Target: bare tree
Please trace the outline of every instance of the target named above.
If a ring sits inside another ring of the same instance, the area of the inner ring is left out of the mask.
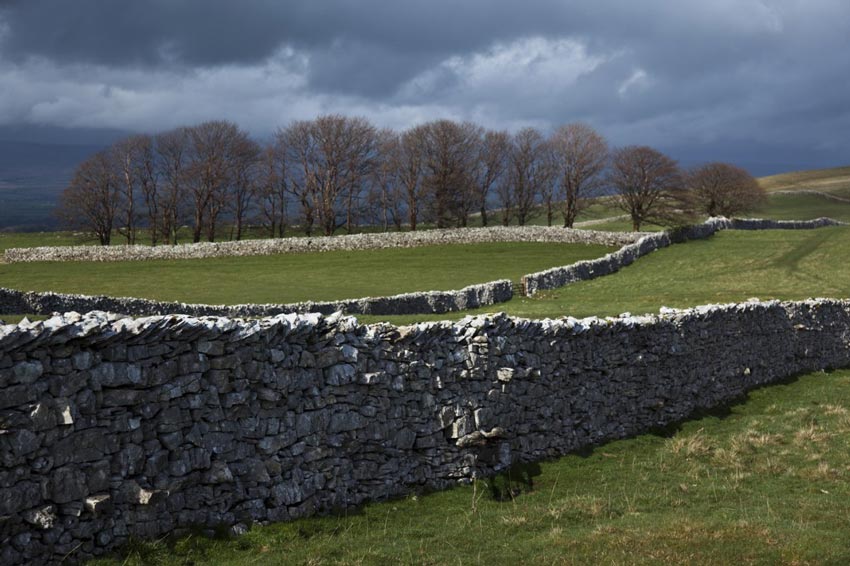
[[[378,220],[384,231],[388,231],[391,223],[398,231],[402,228],[402,212],[401,207],[403,200],[401,192],[401,184],[398,178],[398,167],[400,147],[400,136],[392,130],[383,129],[377,132],[377,146],[376,159],[373,169],[368,200],[374,212],[372,217]]]
[[[553,178],[553,173],[550,148],[547,142],[540,132],[533,128],[525,128],[516,133],[511,141],[507,179],[506,181],[510,192],[509,204],[519,224],[523,226],[527,223],[538,204],[541,195],[552,182]]]
[[[510,179],[510,175],[506,175],[496,186],[496,193],[501,214],[501,225],[508,226],[513,219],[514,211],[514,193]]]
[[[365,186],[370,182],[379,157],[377,131],[365,118],[327,117],[317,118],[317,126],[324,120],[334,122],[341,122],[342,137],[340,141],[344,147],[342,164],[345,205],[345,225],[347,233],[352,233],[362,207],[361,197]]]
[[[187,128],[180,128],[157,135],[155,146],[159,164],[159,175],[163,182],[160,187],[159,206],[161,213],[160,232],[165,242],[172,244],[177,244],[177,238],[189,185],[188,180],[189,136]]]
[[[478,132],[473,124],[455,122],[448,120],[438,120],[424,125],[423,148],[423,181],[428,194],[432,215],[438,227],[442,228],[450,225],[453,221],[459,225],[466,225],[470,206],[473,183],[470,174],[472,170],[475,153],[475,143]]]
[[[64,191],[61,197],[58,209],[58,214],[63,223],[70,227],[84,230],[94,235],[101,245],[109,245],[121,200],[121,192],[112,157],[105,151],[101,151],[82,162],[77,168],[70,184]]]
[[[121,216],[121,223],[118,227],[119,232],[125,236],[127,245],[132,245],[136,243],[138,214],[136,210],[138,195],[137,190],[140,186],[142,181],[141,176],[144,171],[143,165],[145,146],[149,145],[149,137],[142,135],[135,135],[123,139],[113,144],[109,152],[120,179],[121,190],[123,194]]]
[[[301,221],[306,235],[311,235],[316,216],[316,207],[315,203],[317,190],[316,181],[312,172],[312,163],[315,152],[315,140],[312,134],[312,124],[308,121],[297,121],[292,123],[285,128],[279,129],[276,135],[276,143],[284,152],[284,161],[288,164],[286,186],[289,192],[299,205],[301,213]]]
[[[147,219],[151,242],[151,246],[156,246],[159,240],[160,232],[160,214],[159,167],[157,161],[157,156],[154,146],[154,139],[148,135],[139,135],[138,138],[136,170],[136,176],[139,181],[144,203],[147,210]]]
[[[332,235],[338,227],[346,225],[350,231],[353,227],[356,206],[365,181],[369,177],[375,158],[375,128],[363,118],[350,118],[339,115],[327,115],[308,122],[295,122],[284,132],[284,143],[290,150],[288,159],[299,166],[290,180],[290,186],[301,203],[306,216],[308,234],[315,216],[325,235]]]
[[[270,144],[263,149],[260,155],[258,169],[257,190],[260,203],[260,212],[263,224],[271,237],[283,237],[287,224],[287,175],[285,155],[285,151],[278,142]]]
[[[554,219],[556,204],[555,157],[552,147],[551,142],[547,139],[542,156],[544,167],[548,168],[546,172],[547,177],[546,182],[542,183],[539,191],[542,208],[545,212],[546,221],[546,225],[552,227]]]
[[[478,183],[477,173],[480,144],[485,135],[485,129],[470,122],[465,122],[460,125],[463,139],[463,143],[459,149],[459,157],[463,164],[452,204],[454,217],[458,226],[464,227],[468,225],[470,215],[481,208],[482,190]]]
[[[473,175],[481,218],[483,227],[488,225],[487,204],[489,193],[493,186],[495,186],[505,170],[510,138],[506,131],[487,131],[478,142],[478,146]]]
[[[418,222],[421,218],[425,197],[424,193],[423,168],[427,127],[420,125],[408,130],[401,135],[395,158],[396,166],[396,176],[404,194],[408,213],[408,223],[412,231],[416,231]]]
[[[692,193],[695,208],[697,212],[715,216],[721,215],[729,217],[752,211],[764,203],[766,199],[766,192],[750,174],[743,169],[727,163],[714,162],[693,169],[686,175],[686,186]]]
[[[261,150],[260,146],[245,135],[234,140],[230,155],[231,163],[231,170],[230,193],[227,197],[227,205],[232,214],[234,224],[232,230],[235,240],[241,240],[244,232],[245,222],[253,200],[257,192],[258,176],[258,166]]]
[[[190,142],[190,188],[193,204],[193,241],[198,243],[205,228],[208,241],[214,241],[218,219],[226,206],[228,189],[233,179],[235,165],[240,148],[248,141],[247,133],[239,129],[236,124],[226,121],[209,121],[187,129]]]
[[[572,227],[578,214],[583,207],[586,197],[593,195],[603,184],[602,174],[608,162],[608,145],[604,138],[588,125],[577,123],[561,126],[552,136],[552,142],[560,194],[563,199],[562,213],[565,227]]]
[[[673,218],[681,199],[682,178],[676,162],[659,151],[646,146],[630,146],[614,151],[608,182],[618,193],[616,202],[619,207],[631,216],[634,231],[639,231],[643,223],[669,224]]]

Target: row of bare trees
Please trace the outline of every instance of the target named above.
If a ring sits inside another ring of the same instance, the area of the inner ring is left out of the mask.
[[[93,232],[101,244],[108,245],[114,231],[124,237],[127,244],[136,244],[140,226],[146,227],[152,244],[177,242],[177,230],[187,221],[191,222],[193,242],[205,237],[213,242],[216,236],[216,229],[223,214],[232,219],[236,237],[240,238],[253,200],[258,192],[257,181],[262,155],[262,148],[234,124],[222,121],[214,121],[155,135],[137,135],[126,138],[95,154],[79,165],[69,186],[63,193],[58,212],[67,223]]]
[[[635,146],[610,151],[606,139],[586,124],[565,124],[548,137],[532,127],[513,133],[487,130],[473,123],[437,120],[399,132],[377,128],[362,118],[328,115],[311,120],[297,121],[277,131],[273,139],[263,146],[230,121],[211,121],[154,135],[137,135],[125,139],[83,161],[63,195],[58,212],[70,225],[91,231],[105,246],[117,232],[130,244],[136,243],[140,227],[146,228],[151,244],[177,242],[178,228],[188,223],[193,241],[215,240],[226,225],[229,239],[242,239],[248,224],[262,226],[271,237],[282,237],[290,225],[298,225],[308,236],[316,231],[328,236],[343,228],[349,232],[366,223],[387,229],[416,228],[426,221],[439,227],[466,226],[475,213],[485,227],[495,214],[501,224],[527,224],[540,211],[551,226],[558,216],[565,227],[571,227],[588,198],[604,194],[629,214],[636,231],[646,222],[669,223],[694,210],[711,214],[735,214],[757,205],[763,194],[747,172],[726,164],[713,164],[683,173],[672,159],[649,147]]]

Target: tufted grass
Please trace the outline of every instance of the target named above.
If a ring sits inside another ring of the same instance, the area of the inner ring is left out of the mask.
[[[525,273],[601,256],[617,248],[594,245],[535,243],[490,243],[347,252],[343,251],[265,256],[215,258],[199,260],[165,260],[114,262],[49,262],[0,264],[0,286],[25,290],[140,297],[152,299],[214,304],[263,303],[283,303],[308,300],[329,300],[388,295],[417,291],[458,289],[467,285],[501,279],[518,280]]]
[[[254,528],[240,539],[212,539],[196,535],[147,543],[136,542],[114,558],[92,562],[99,566],[118,564],[221,565],[268,564],[847,564],[850,554],[850,370],[812,374],[752,392],[746,401],[681,424],[666,431],[612,443],[525,469],[533,483],[513,481],[514,497],[499,501],[492,497],[490,486],[506,487],[506,477],[432,494],[367,505],[344,516],[324,517]]]

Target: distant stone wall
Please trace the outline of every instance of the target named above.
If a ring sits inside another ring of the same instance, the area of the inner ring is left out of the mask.
[[[815,300],[701,307],[684,311],[666,310],[659,316],[531,321],[502,315],[401,327],[360,325],[353,319],[336,315],[286,315],[254,321],[177,316],[125,319],[102,313],[68,314],[41,322],[0,327],[0,564],[70,563],[104,553],[132,537],[153,538],[191,526],[236,526],[237,531],[254,521],[282,521],[492,474],[514,463],[553,457],[608,440],[630,436],[683,419],[695,411],[729,402],[752,388],[804,372],[850,365],[850,302]]]
[[[743,219],[735,218],[731,219],[719,218],[710,220],[724,223],[724,228],[740,230],[788,229],[811,229],[832,226],[839,226],[846,225],[846,223],[825,217],[821,217],[813,220],[780,220],[758,219]]]
[[[524,295],[531,296],[542,290],[554,289],[574,282],[592,279],[614,273],[631,264],[642,256],[675,243],[690,239],[701,239],[709,237],[720,230],[811,229],[829,226],[845,225],[844,223],[828,218],[820,218],[808,221],[781,221],[761,219],[740,219],[712,218],[703,223],[656,234],[644,235],[638,240],[600,258],[592,260],[583,260],[567,266],[553,268],[523,276],[522,283]]]
[[[77,295],[46,292],[29,292],[0,288],[0,314],[50,314],[57,312],[100,310],[134,316],[181,314],[196,316],[260,317],[289,313],[316,312],[326,314],[341,311],[348,314],[399,315],[426,313],[439,314],[482,307],[510,300],[513,295],[511,280],[498,280],[465,287],[459,290],[419,292],[382,297],[369,297],[347,300],[323,302],[304,302],[285,304],[259,304],[213,305],[156,301],[138,298]]]
[[[230,242],[151,246],[82,246],[15,248],[5,250],[6,263],[46,261],[126,261],[164,259],[198,259],[229,256],[247,256],[336,251],[351,251],[396,248],[406,248],[450,244],[468,244],[498,242],[526,242],[577,243],[619,246],[635,241],[642,234],[569,229],[558,227],[527,226],[523,227],[499,227],[443,229],[402,232],[370,233],[324,237],[301,237],[234,241]]]

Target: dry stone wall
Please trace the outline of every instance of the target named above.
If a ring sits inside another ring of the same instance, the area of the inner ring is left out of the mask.
[[[314,312],[329,314],[340,311],[350,314],[397,315],[425,313],[439,314],[482,307],[510,300],[513,295],[512,282],[508,280],[499,280],[486,283],[468,286],[459,290],[419,292],[383,297],[369,297],[339,301],[319,302],[312,301],[286,304],[259,304],[213,305],[156,301],[138,298],[78,295],[52,293],[29,292],[0,288],[0,314],[51,314],[57,312],[100,310],[134,316],[181,314],[197,316],[260,317],[289,313],[301,313]]]
[[[351,251],[396,248],[407,248],[451,244],[468,244],[498,242],[524,242],[579,243],[618,246],[633,242],[643,234],[567,229],[558,227],[527,226],[523,227],[500,227],[441,229],[405,232],[371,233],[323,237],[302,237],[249,240],[215,243],[201,243],[170,246],[84,246],[13,248],[5,251],[6,263],[46,261],[128,261],[163,259],[198,259],[229,256],[246,256],[335,251]]]
[[[190,526],[233,526],[237,532],[252,522],[281,521],[491,474],[514,463],[555,456],[678,421],[695,411],[731,401],[750,389],[803,372],[850,365],[850,302],[829,300],[699,307],[687,311],[665,310],[657,316],[530,321],[501,315],[402,327],[383,325],[364,326],[342,315],[284,315],[254,321],[176,316],[129,319],[97,312],[57,316],[46,321],[0,327],[0,564],[75,562],[108,551],[131,537],[156,537]]]
[[[638,240],[600,258],[592,260],[583,260],[567,266],[557,267],[526,275],[522,279],[523,294],[531,296],[542,290],[554,289],[572,283],[611,274],[631,264],[642,256],[675,243],[690,239],[703,239],[711,236],[720,230],[811,229],[830,226],[844,225],[844,223],[828,218],[823,218],[807,221],[781,221],[761,219],[740,219],[712,218],[703,223],[670,231],[641,236]]]

